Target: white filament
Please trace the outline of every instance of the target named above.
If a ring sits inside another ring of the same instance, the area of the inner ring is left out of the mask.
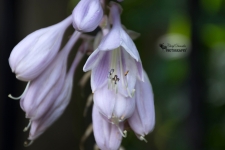
[[[25,132],[30,128],[31,124],[31,119],[28,124],[24,129],[23,132]]]
[[[26,86],[26,87],[24,91],[21,95],[22,96],[16,97],[12,96],[10,93],[8,96],[8,97],[14,100],[18,100],[22,98],[22,97],[26,92],[30,84],[30,80]]]
[[[146,142],[147,144],[148,141],[143,137],[145,136],[140,136],[139,139]]]

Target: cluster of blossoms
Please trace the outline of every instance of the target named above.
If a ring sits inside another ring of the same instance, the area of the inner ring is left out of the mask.
[[[115,2],[110,2],[103,0],[81,0],[74,9],[72,15],[61,22],[52,26],[35,31],[26,37],[14,47],[9,59],[9,63],[12,70],[18,79],[29,82],[23,94],[19,97],[8,96],[14,99],[20,99],[21,108],[25,111],[26,117],[30,120],[28,126],[23,130],[26,131],[30,128],[30,133],[28,138],[31,142],[26,142],[24,146],[28,146],[38,137],[55,121],[61,116],[70,101],[72,90],[74,73],[81,59],[90,49],[93,51],[86,62],[83,68],[85,72],[91,70],[91,86],[94,100],[92,116],[94,137],[99,148],[103,150],[117,150],[120,146],[123,137],[126,137],[125,123],[128,124],[140,140],[146,141],[145,137],[149,132],[153,130],[155,122],[155,114],[152,88],[146,73],[143,69],[140,57],[135,45],[132,40],[136,36],[132,36],[134,32],[126,29],[121,23],[120,17],[122,10],[120,5]],[[67,60],[71,50],[76,42],[80,38],[83,42],[78,49],[74,61],[67,70]],[[60,50],[61,44],[65,30],[72,24],[75,30],[65,46]],[[99,26],[101,30],[94,38],[90,38],[84,33],[93,31]],[[103,12],[109,8],[109,14]]]

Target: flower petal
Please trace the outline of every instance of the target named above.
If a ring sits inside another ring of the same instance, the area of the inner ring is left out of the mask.
[[[102,59],[103,55],[103,53],[100,53],[98,49],[96,49],[89,57],[86,62],[83,68],[83,71],[86,72],[90,70],[96,66],[97,64],[98,66],[98,62]]]
[[[99,113],[98,109],[94,104],[93,109],[92,115],[93,125],[93,131],[96,142],[99,148],[103,150],[116,150],[118,149],[120,145],[122,140],[122,136],[119,132],[118,127],[117,127],[114,125],[105,120],[103,116]],[[123,129],[123,123],[121,123],[120,126],[121,129]]]
[[[94,103],[101,113],[109,119],[112,117],[113,109],[114,111],[114,106],[116,102],[114,101],[116,101],[116,97],[114,91],[109,90],[107,87],[107,85],[104,86],[100,89],[96,90],[95,94],[94,92],[94,98],[93,96],[94,102]]]
[[[111,57],[110,52],[100,52],[98,53],[103,53],[101,59],[100,59],[98,64],[92,69],[91,78],[91,84],[92,92],[96,92],[94,91],[98,88],[101,88],[103,84],[105,84],[107,81],[108,73],[110,70],[110,61]]]
[[[113,115],[117,117],[121,120],[123,121],[124,120],[128,118],[133,114],[135,107],[135,99],[133,98],[128,97],[126,98],[123,96],[119,94],[117,94],[116,97],[116,101],[113,113]]]
[[[119,47],[121,43],[120,30],[121,29],[116,26],[113,26],[113,27],[107,35],[103,37],[103,38],[100,44],[99,45],[99,50],[104,51],[113,50]]]
[[[155,113],[153,95],[152,88],[149,80],[146,73],[144,71],[144,76],[145,82],[139,81],[138,81],[136,85],[136,89],[137,89],[135,94],[136,102],[136,108],[134,113],[128,120],[129,123],[131,127],[135,132],[136,134],[143,135],[143,136],[148,134],[149,132],[153,130],[155,123]]]

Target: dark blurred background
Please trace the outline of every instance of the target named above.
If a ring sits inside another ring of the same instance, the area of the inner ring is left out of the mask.
[[[122,145],[127,150],[224,150],[225,148],[225,30],[225,0],[125,0],[121,3],[123,7],[122,22],[126,27],[142,34],[135,42],[140,54],[145,69],[149,76],[154,90],[156,117],[156,125],[154,131],[147,136],[148,144],[138,140],[132,132],[128,132],[128,137],[124,139]],[[81,138],[90,122],[91,108],[88,112],[88,117],[83,117],[83,111],[88,94],[92,90],[87,86],[84,90],[83,97],[81,88],[77,85],[82,75],[82,66],[85,61],[84,59],[77,72],[74,83],[73,97],[69,106],[63,115],[58,121],[34,142],[32,146],[24,149],[23,142],[28,138],[28,132],[24,133],[23,129],[28,123],[24,113],[21,109],[18,101],[12,100],[7,97],[10,93],[18,97],[23,91],[25,87],[25,83],[16,80],[15,75],[11,72],[8,62],[9,55],[14,46],[28,34],[38,29],[57,23],[69,15],[78,1],[73,0],[2,0],[0,2],[0,150],[47,150],[51,149],[56,150],[78,150]],[[158,43],[186,44],[188,52],[172,52],[174,53],[162,52]],[[94,140],[92,134],[85,143],[85,148],[89,150],[93,149]]]

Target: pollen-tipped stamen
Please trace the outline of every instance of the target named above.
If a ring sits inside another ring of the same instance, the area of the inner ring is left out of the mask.
[[[29,141],[31,142],[25,141],[24,143],[24,147],[26,147],[30,146],[33,142],[33,140]]]
[[[28,124],[24,129],[23,132],[25,132],[30,128],[31,124],[31,119]]]
[[[21,95],[22,96],[16,97],[15,97],[10,94],[9,93],[8,97],[14,100],[18,100],[22,98],[22,97],[26,92],[29,86],[30,82],[30,80],[27,85],[26,86],[26,87],[24,91]]]

